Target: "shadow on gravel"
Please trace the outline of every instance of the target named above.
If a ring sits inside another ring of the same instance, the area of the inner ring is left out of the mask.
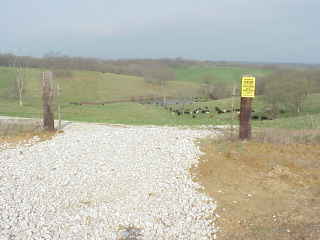
[[[122,227],[120,227],[120,231],[118,240],[138,240],[142,239],[142,233],[141,229],[131,225],[130,226]]]

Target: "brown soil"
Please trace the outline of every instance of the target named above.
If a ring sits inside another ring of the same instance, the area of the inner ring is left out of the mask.
[[[282,144],[220,141],[208,140],[202,144],[202,151],[206,154],[201,157],[201,161],[198,167],[192,169],[192,173],[199,182],[205,187],[205,191],[217,201],[217,212],[220,216],[216,223],[220,229],[217,239],[224,240],[238,239],[253,240],[261,239],[310,240],[320,240],[320,145]]]
[[[52,139],[57,133],[61,133],[64,131],[53,131],[49,132],[47,131],[44,131],[40,132],[31,132],[23,133],[12,136],[0,136],[0,144],[3,143],[7,143],[11,146],[16,146],[14,145],[27,142],[30,140],[35,137],[38,137],[38,141],[44,141]]]

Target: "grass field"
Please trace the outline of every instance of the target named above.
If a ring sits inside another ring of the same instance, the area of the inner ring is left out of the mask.
[[[177,116],[160,107],[152,105],[143,105],[136,103],[115,103],[117,104],[99,105],[77,106],[66,104],[62,106],[62,118],[66,120],[107,123],[131,124],[138,125],[174,125],[172,126],[181,125],[218,125],[225,124],[230,121],[227,116],[223,115],[212,118],[208,116],[204,116],[194,119],[189,115],[181,116]],[[28,117],[32,117],[41,118],[41,106],[27,105],[21,108],[17,103],[7,102],[0,102],[0,115]]]
[[[175,68],[176,77],[177,81],[185,81],[197,83],[202,83],[204,77],[209,75],[215,77],[212,79],[213,83],[227,83],[234,84],[234,83],[238,84],[242,75],[245,74],[252,74],[258,77],[271,73],[271,70],[261,69],[246,68],[234,67],[198,67],[193,67]]]
[[[131,102],[102,105],[87,105],[77,106],[69,104],[70,102],[89,101],[94,102],[125,99],[137,96],[162,96],[161,88],[145,82],[142,78],[124,75],[86,71],[74,71],[72,77],[60,78],[56,79],[62,90],[59,100],[62,111],[62,118],[66,120],[128,124],[143,125],[147,124],[156,125],[193,125],[209,125],[238,124],[237,116],[230,114],[217,114],[213,111],[215,106],[231,110],[232,100],[237,108],[239,105],[239,96],[233,99],[225,99],[183,106],[187,109],[193,109],[206,106],[211,110],[211,114],[202,114],[195,118],[190,115],[178,116],[156,105],[143,105]],[[17,100],[9,94],[15,76],[13,68],[0,67],[0,115],[42,118],[40,83],[41,69],[27,69],[26,90],[24,96],[24,106],[20,107]],[[202,75],[211,72],[221,77],[222,81],[234,81],[239,78],[242,73],[251,72],[257,74],[267,74],[268,70],[259,70],[235,68],[221,68],[201,68],[177,69],[178,77],[177,81],[170,81],[165,90],[166,95],[179,97],[188,96],[195,96],[199,90],[200,84],[197,79],[200,79]],[[253,121],[253,125],[259,127],[273,127],[297,129],[315,129],[320,128],[320,94],[310,95],[306,102],[303,114],[297,115],[284,114],[278,119],[270,121]],[[258,112],[263,110],[266,106],[262,97],[255,97],[252,107]],[[182,108],[180,104],[173,107]]]
[[[139,77],[108,73],[102,73],[90,71],[73,71],[72,77],[60,78],[55,79],[59,84],[62,89],[60,99],[62,102],[91,101],[105,101],[121,99],[125,99],[136,96],[162,96],[163,93],[159,86],[148,83],[145,82],[143,78]],[[25,102],[28,104],[35,104],[39,102],[41,94],[40,89],[40,80],[42,69],[27,69],[27,75],[25,83]],[[177,95],[195,95],[199,88],[199,85],[195,83],[174,81],[169,81],[163,92],[168,96]],[[3,100],[8,98],[8,93],[13,86],[15,75],[13,68],[0,67],[0,96]]]

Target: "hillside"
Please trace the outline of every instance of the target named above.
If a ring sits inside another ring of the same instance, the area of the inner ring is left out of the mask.
[[[162,125],[209,125],[238,124],[237,115],[229,113],[223,114],[216,114],[215,107],[231,110],[233,102],[234,107],[239,108],[239,97],[206,102],[189,105],[175,104],[169,107],[176,109],[183,109],[192,110],[200,107],[209,109],[210,114],[200,114],[195,117],[189,114],[179,116],[157,105],[144,105],[134,102],[125,102],[102,105],[86,105],[78,106],[70,104],[70,102],[93,102],[114,101],[133,98],[138,96],[155,97],[161,97],[163,93],[168,96],[179,98],[194,96],[198,94],[201,87],[200,77],[211,72],[221,77],[221,82],[233,82],[243,73],[250,71],[258,75],[268,74],[268,70],[261,70],[223,67],[206,69],[194,68],[177,69],[177,80],[168,82],[164,90],[156,85],[144,82],[144,78],[126,75],[88,71],[73,71],[67,76],[55,78],[61,89],[61,93],[58,99],[62,110],[62,118],[67,120],[145,125],[143,124]],[[41,117],[42,113],[40,86],[40,80],[42,69],[27,69],[26,73],[27,77],[24,96],[24,107],[19,106],[13,90],[15,75],[15,68],[0,67],[0,115],[31,117]],[[265,121],[253,121],[253,126],[264,127],[301,128],[320,128],[320,94],[313,94],[308,97],[305,103],[304,112],[299,115],[284,113],[278,119]],[[256,112],[263,112],[267,106],[262,96],[254,98],[253,107]]]
[[[72,76],[55,78],[56,82],[59,83],[61,90],[61,95],[60,99],[62,102],[83,101],[106,101],[129,98],[139,96],[162,96],[161,89],[156,85],[145,82],[143,78],[139,77],[118,74],[94,72],[95,71],[72,71]],[[40,93],[40,80],[42,69],[27,69],[26,72],[25,101],[31,104],[35,104],[39,101]],[[164,90],[165,94],[169,96],[184,95],[194,95],[198,91],[199,85],[190,82],[168,81],[168,83]],[[9,99],[14,85],[15,72],[14,68],[0,67],[0,97],[4,99]]]
[[[178,81],[184,81],[200,83],[204,82],[204,77],[209,76],[213,76],[214,78],[212,83],[219,83],[238,84],[240,79],[242,75],[247,74],[252,74],[258,77],[263,76],[273,71],[266,69],[251,68],[243,67],[245,68],[237,67],[204,67],[192,66],[190,67],[179,67],[175,68],[176,76]]]

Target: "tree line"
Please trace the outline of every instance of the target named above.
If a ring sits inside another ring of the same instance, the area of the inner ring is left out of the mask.
[[[170,59],[133,59],[111,60],[106,60],[95,58],[60,56],[52,55],[48,54],[40,58],[27,56],[18,56],[11,54],[0,54],[0,66],[13,66],[14,62],[24,63],[27,67],[31,68],[54,69],[59,69],[62,73],[62,70],[81,70],[96,71],[104,73],[108,72],[109,73],[121,74],[137,76],[144,76],[146,70],[152,68],[168,68],[183,67],[199,65],[207,65],[211,64],[210,62],[189,60],[180,58]]]
[[[290,64],[278,64],[256,63],[229,62],[227,61],[205,61],[185,59],[180,57],[176,58],[148,59],[131,59],[111,60],[107,60],[95,58],[81,57],[75,57],[65,56],[53,53],[46,54],[42,57],[18,56],[9,53],[3,54],[0,53],[0,66],[12,66],[13,62],[17,62],[24,63],[27,67],[31,68],[54,69],[59,69],[62,74],[68,70],[85,70],[121,74],[138,76],[142,76],[145,74],[145,70],[154,66],[165,68],[172,68],[193,66],[216,67],[241,67],[267,69],[277,69],[301,67],[317,67],[316,65]]]
[[[270,105],[272,114],[275,115],[279,114],[281,111],[285,111],[299,113],[304,111],[305,101],[309,95],[316,93],[320,93],[320,69],[310,69],[306,70],[293,69],[289,70],[275,71],[273,73],[267,76],[259,78],[258,79],[257,93],[263,95],[264,101]]]

